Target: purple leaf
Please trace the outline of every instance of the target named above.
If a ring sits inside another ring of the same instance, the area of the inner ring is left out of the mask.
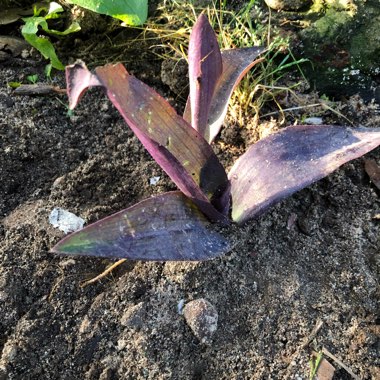
[[[102,86],[97,77],[90,72],[82,61],[78,61],[74,64],[66,67],[66,74],[67,92],[69,99],[69,108],[74,109],[87,88],[95,86]]]
[[[73,255],[83,255],[112,258],[127,258],[133,260],[151,260],[164,261],[168,260],[181,261],[196,261],[210,259],[229,251],[229,244],[224,237],[210,227],[208,221],[196,206],[180,192],[170,192],[143,201],[128,208],[94,223],[66,237],[53,247],[52,252]]]
[[[362,128],[353,129],[339,126],[310,126],[300,125],[286,128],[261,140],[249,148],[247,152],[239,158],[229,173],[231,184],[232,206],[232,219],[238,223],[242,223],[262,213],[270,206],[297,191],[326,176],[345,163],[361,156],[380,145],[380,129]]]
[[[214,91],[208,116],[208,122],[204,134],[206,140],[211,143],[220,131],[222,125],[227,112],[228,104],[230,98],[234,90],[244,76],[260,59],[255,59],[266,49],[262,47],[252,47],[250,48],[246,48],[225,50],[221,52],[223,67],[223,71]],[[188,121],[192,120],[192,109],[193,105],[190,103],[191,93],[190,93],[184,114],[184,118]]]
[[[203,212],[213,220],[227,220],[209,201],[221,209],[219,198],[228,185],[228,180],[224,169],[212,149],[199,133],[192,128],[183,118],[179,116],[166,100],[149,87],[128,73],[122,64],[102,66],[96,69],[96,79],[106,88],[108,96],[133,131],[156,161],[166,172],[184,194],[192,199],[201,208]],[[77,66],[67,68],[69,72],[68,76],[77,78],[69,93],[70,103],[76,104],[76,97],[89,76],[82,66]],[[79,69],[79,74],[69,73]],[[79,90],[74,86],[77,82]],[[81,80],[82,75],[86,80]]]
[[[193,28],[190,36],[188,53],[189,67],[190,92],[191,112],[191,124],[203,137],[207,126],[208,114],[210,109],[212,97],[218,80],[222,73],[222,59],[216,36],[206,16],[202,13],[198,18]]]

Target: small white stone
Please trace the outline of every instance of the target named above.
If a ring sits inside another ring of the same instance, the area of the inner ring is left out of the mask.
[[[150,185],[153,186],[157,184],[160,179],[160,177],[158,176],[153,176],[155,177],[151,177],[149,181]]]
[[[320,117],[308,117],[310,118],[306,118],[304,121],[306,124],[319,125],[323,124],[323,119]]]
[[[54,226],[52,227],[58,228],[62,231],[66,233],[77,231],[83,228],[85,221],[81,218],[76,216],[76,215],[61,208],[56,207],[52,211],[49,216],[49,222]]]
[[[183,315],[183,310],[185,302],[185,301],[186,300],[182,299],[178,302],[177,307],[177,311],[179,315]]]

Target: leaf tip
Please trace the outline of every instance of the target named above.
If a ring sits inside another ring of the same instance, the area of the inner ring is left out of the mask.
[[[88,87],[98,86],[102,86],[96,75],[92,74],[88,69],[86,65],[83,61],[79,60],[73,64],[66,67],[66,72],[67,92],[69,100],[69,109],[74,109],[85,92]]]

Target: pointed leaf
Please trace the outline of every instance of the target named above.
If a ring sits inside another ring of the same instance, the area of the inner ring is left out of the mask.
[[[190,95],[191,109],[191,126],[196,129],[203,137],[207,126],[208,114],[210,109],[212,97],[218,80],[222,73],[222,59],[216,36],[206,16],[202,13],[198,18],[196,23],[193,28],[190,36],[188,56],[189,64]]]
[[[270,206],[297,191],[326,176],[345,163],[361,156],[380,145],[380,129],[362,128],[353,129],[339,126],[310,126],[300,125],[286,128],[261,140],[249,148],[247,152],[235,163],[230,172],[232,203],[232,220],[241,223],[264,212]]]
[[[166,100],[149,87],[128,73],[122,64],[117,64],[96,68],[96,79],[106,88],[108,97],[119,111],[136,135],[159,165],[163,168],[184,194],[193,199],[206,215],[215,220],[227,220],[224,216],[220,214],[210,202],[218,206],[219,198],[228,185],[228,179],[223,167],[209,145],[183,118],[179,116]],[[83,86],[94,81],[86,68],[82,65],[77,65],[68,69],[68,78],[75,78],[68,87],[69,91],[70,103],[75,105],[79,96],[83,93]]]
[[[53,248],[51,252],[73,255],[83,255],[112,258],[127,258],[133,260],[151,260],[164,261],[168,260],[183,261],[194,261],[211,259],[228,251],[229,245],[223,236],[211,229],[207,220],[196,206],[180,192],[172,192],[148,199],[90,225],[64,238]]]
[[[85,92],[89,87],[98,86],[102,86],[97,77],[90,72],[82,61],[79,60],[74,64],[66,67],[66,82],[67,92],[69,100],[69,108],[74,109]]]
[[[231,49],[222,51],[223,72],[217,83],[212,99],[210,109],[208,116],[208,123],[204,135],[206,140],[210,143],[212,142],[219,132],[227,112],[228,104],[230,98],[234,90],[244,76],[254,65],[260,61],[255,59],[266,49],[262,47],[250,47],[252,48]],[[190,121],[192,112],[190,101],[191,96],[189,96],[184,114],[185,120]]]

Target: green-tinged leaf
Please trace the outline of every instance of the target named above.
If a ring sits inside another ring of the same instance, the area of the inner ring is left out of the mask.
[[[210,224],[197,207],[180,192],[171,192],[145,200],[129,208],[101,220],[84,228],[62,239],[51,251],[57,253],[75,255],[83,255],[112,258],[127,258],[133,260],[145,260],[164,261],[168,260],[181,261],[196,261],[210,259],[229,251],[229,244],[224,237],[211,228]]]
[[[43,23],[41,25],[42,29],[46,32],[51,35],[58,36],[65,36],[69,34],[74,33],[80,30],[81,29],[80,25],[76,22],[73,22],[68,28],[63,31],[59,31],[52,29],[48,29],[47,24]]]
[[[7,83],[9,87],[13,88],[14,89],[15,89],[21,86],[23,84],[19,82],[16,82],[12,81],[14,82],[9,82]]]
[[[314,126],[306,125],[299,125],[286,128],[261,140],[250,147],[246,153],[240,157],[230,171],[229,176],[231,183],[232,207],[232,219],[238,223],[242,223],[264,212],[267,208],[312,183],[326,176],[345,163],[361,156],[380,145],[380,128],[355,128],[327,125]]]
[[[230,98],[234,90],[246,73],[258,62],[257,57],[266,49],[261,47],[253,47],[249,48],[233,49],[222,51],[223,72],[217,83],[212,99],[210,110],[208,116],[208,124],[204,135],[207,141],[211,143],[219,132],[227,112],[228,104]],[[184,115],[185,120],[190,121],[191,119],[191,105],[188,97],[188,99]]]
[[[134,25],[134,26],[143,24],[147,20],[148,4],[148,0],[111,0],[113,1],[105,0],[69,0],[68,2],[72,4],[78,5],[82,7],[97,13],[106,15],[111,16],[122,21],[128,25]]]

